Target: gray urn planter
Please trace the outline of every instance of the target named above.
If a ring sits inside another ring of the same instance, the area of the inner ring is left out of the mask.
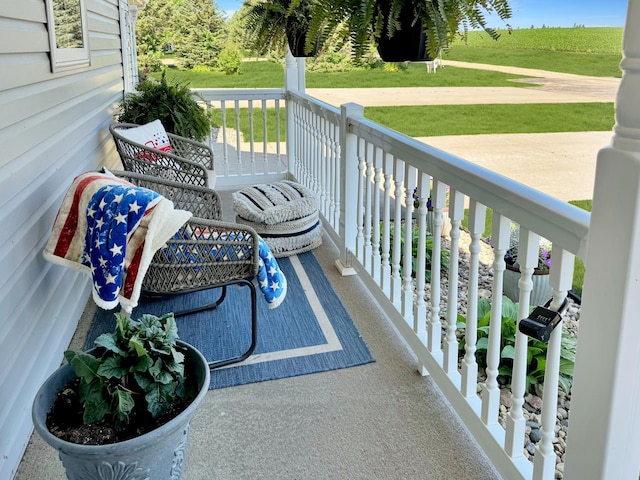
[[[549,272],[535,270],[532,276],[533,286],[530,299],[530,305],[535,306],[544,305],[553,295],[553,290],[549,284]],[[514,302],[519,302],[519,298],[520,292],[518,284],[521,274],[520,270],[514,266],[507,265],[503,278],[503,294]]]
[[[184,411],[161,427],[133,439],[106,445],[80,445],[62,440],[50,433],[46,425],[46,417],[54,402],[57,395],[76,375],[68,364],[58,369],[46,380],[37,393],[33,404],[32,415],[35,429],[42,438],[58,452],[69,480],[181,480],[183,471],[190,424],[197,408],[207,393],[210,382],[210,372],[206,359],[199,351],[187,343],[178,341],[179,345],[186,347],[186,369],[197,381],[197,395],[193,401]]]

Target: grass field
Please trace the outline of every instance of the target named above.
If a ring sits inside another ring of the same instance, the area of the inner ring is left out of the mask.
[[[621,49],[623,32],[623,28],[606,28],[560,28],[516,29],[510,34],[505,30],[499,30],[500,38],[496,41],[489,38],[486,33],[477,31],[469,32],[466,44],[460,40],[455,42],[443,58],[452,60],[542,69],[560,72],[594,76],[620,76]]]

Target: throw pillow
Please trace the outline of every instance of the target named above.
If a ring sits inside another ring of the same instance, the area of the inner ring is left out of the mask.
[[[155,149],[164,152],[172,152],[172,150],[168,136],[160,120],[154,120],[154,121],[137,127],[119,130],[119,132],[124,138],[143,145],[149,148]]]

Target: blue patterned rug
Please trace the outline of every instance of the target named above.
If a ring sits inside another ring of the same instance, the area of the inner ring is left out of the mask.
[[[287,297],[279,307],[270,310],[258,289],[258,343],[253,355],[243,362],[211,371],[210,389],[214,389],[344,368],[373,362],[374,358],[324,274],[313,253],[310,252],[277,260],[287,278],[288,286]],[[250,343],[250,300],[248,288],[230,287],[225,300],[218,309],[177,318],[178,332],[181,339],[199,349],[210,362],[238,355],[247,350]],[[171,297],[161,300],[142,300],[131,316],[137,319],[143,312],[158,315],[199,305],[213,300],[218,291],[200,292]],[[98,310],[87,337],[85,348],[92,348],[94,339],[102,333],[112,331],[115,323],[112,311]]]

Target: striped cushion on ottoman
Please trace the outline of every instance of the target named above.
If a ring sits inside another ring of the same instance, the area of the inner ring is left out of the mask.
[[[269,246],[275,257],[282,257],[304,252],[315,248],[321,244],[322,229],[318,211],[318,203],[315,194],[303,186],[292,181],[282,181],[277,183],[254,185],[233,193],[233,203],[237,222],[249,225],[255,229]]]

